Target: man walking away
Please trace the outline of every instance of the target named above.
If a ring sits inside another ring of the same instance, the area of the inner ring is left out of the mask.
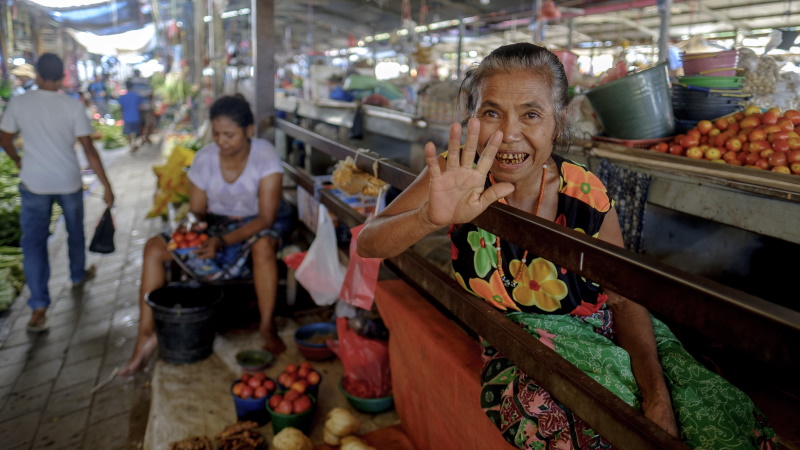
[[[140,106],[145,101],[137,93],[134,89],[134,83],[130,80],[126,80],[126,86],[127,92],[117,99],[122,111],[122,118],[124,123],[123,128],[123,133],[129,137],[130,152],[133,153],[138,149],[137,138],[140,134],[142,124]]]
[[[95,266],[85,268],[86,256],[84,230],[84,214],[81,170],[74,147],[76,138],[82,145],[90,167],[104,187],[104,200],[109,207],[113,204],[114,196],[99,156],[90,137],[93,131],[82,104],[59,92],[64,72],[63,61],[53,53],[44,53],[36,64],[38,90],[28,92],[11,100],[0,122],[0,145],[20,169],[21,221],[22,234],[21,243],[24,258],[23,268],[31,295],[28,303],[33,312],[27,330],[34,332],[46,332],[46,312],[51,302],[48,287],[50,272],[47,244],[53,203],[57,202],[62,209],[68,235],[68,249],[70,276],[74,288],[80,287],[95,275]],[[21,159],[13,144],[13,137],[19,131],[22,135],[24,146]]]
[[[151,87],[149,79],[142,77],[140,71],[136,68],[134,75],[131,79],[133,83],[133,89],[143,100],[139,107],[141,119],[140,132],[142,136],[142,145],[151,144],[149,137],[153,129],[153,114],[152,107],[153,91]]]

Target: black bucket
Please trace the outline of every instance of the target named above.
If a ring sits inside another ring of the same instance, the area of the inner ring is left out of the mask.
[[[164,361],[174,364],[184,364],[203,360],[213,352],[213,342],[216,330],[215,317],[216,305],[223,299],[222,290],[217,286],[203,285],[171,284],[147,293],[145,300],[152,309],[158,344],[159,354]]]

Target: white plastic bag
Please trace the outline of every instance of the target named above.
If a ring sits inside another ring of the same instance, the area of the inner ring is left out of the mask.
[[[335,230],[327,209],[320,203],[318,213],[316,235],[302,262],[295,272],[295,278],[309,293],[316,304],[322,306],[333,304],[338,298],[345,277],[345,268],[339,262]]]

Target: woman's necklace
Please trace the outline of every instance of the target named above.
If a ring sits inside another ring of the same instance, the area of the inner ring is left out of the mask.
[[[501,240],[499,236],[496,236],[497,268],[501,279],[506,287],[516,287],[522,276],[523,271],[525,267],[528,251],[525,250],[521,259],[519,270],[513,279],[508,279],[505,274],[502,265]],[[542,165],[543,170],[539,193],[535,213],[537,217],[540,211],[545,191],[545,186],[547,170],[547,164]],[[495,181],[493,176],[490,172],[490,180],[493,185]],[[499,201],[504,204],[508,204],[503,197]]]

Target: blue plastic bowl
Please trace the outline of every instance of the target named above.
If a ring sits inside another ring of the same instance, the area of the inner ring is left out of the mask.
[[[326,348],[327,346],[323,337],[330,336],[337,340],[337,333],[336,324],[329,322],[317,322],[302,326],[295,331],[295,340],[300,344],[307,347],[318,348]]]

